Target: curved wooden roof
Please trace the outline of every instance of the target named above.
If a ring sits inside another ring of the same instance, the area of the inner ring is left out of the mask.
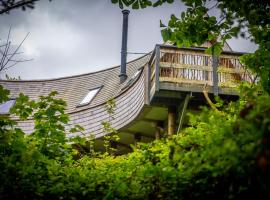
[[[149,59],[149,55],[146,55],[137,59],[127,63],[127,71],[128,79],[121,85],[119,80],[120,66],[115,67],[96,72],[73,76],[54,79],[42,80],[0,80],[0,84],[5,88],[9,90],[11,95],[10,98],[16,98],[21,92],[28,96],[35,101],[40,95],[46,95],[52,91],[56,91],[59,93],[57,97],[66,101],[68,106],[67,111],[70,115],[70,122],[67,128],[67,130],[78,124],[85,128],[85,134],[93,134],[97,137],[101,137],[105,134],[102,128],[101,122],[109,120],[109,117],[105,108],[105,103],[109,98],[114,97],[116,102],[115,119],[112,120],[112,126],[119,129],[126,125],[130,122],[138,115],[144,104],[144,81],[145,73],[141,73],[137,80],[126,88],[126,84],[133,75],[141,68],[145,66]],[[78,106],[82,100],[90,90],[102,86],[102,88],[90,103],[90,104],[83,106]],[[32,133],[34,126],[32,119],[25,121],[18,121],[18,126],[23,129],[27,133]]]
[[[90,108],[101,104],[106,102],[110,97],[114,97],[120,94],[123,90],[121,89],[126,83],[132,75],[134,75],[138,69],[142,67],[147,63],[149,59],[149,55],[147,55],[127,63],[127,72],[128,78],[126,82],[122,84],[120,84],[118,75],[120,74],[120,67],[118,66],[96,72],[73,76],[53,79],[41,80],[0,80],[0,84],[5,88],[9,90],[11,95],[10,98],[16,98],[21,92],[28,96],[32,99],[36,100],[39,96],[43,95],[47,95],[50,91],[55,91],[59,92],[58,97],[66,101],[68,105],[67,109],[67,113],[71,113]],[[89,91],[90,90],[102,86],[102,88],[93,100],[89,105],[82,106],[78,106],[79,104]]]

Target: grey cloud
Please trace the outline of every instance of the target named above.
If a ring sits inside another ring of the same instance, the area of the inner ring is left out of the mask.
[[[25,43],[23,48],[27,57],[34,58],[34,61],[20,64],[7,72],[12,76],[20,76],[25,79],[53,78],[91,72],[117,65],[120,63],[121,34],[122,18],[121,10],[116,5],[112,5],[109,0],[96,1],[92,0],[54,0],[50,2],[46,0],[41,0],[37,5],[35,9],[24,12],[17,10],[7,15],[0,16],[0,38],[6,36],[9,26],[12,25],[13,29],[13,39],[17,40],[30,31],[30,36]],[[172,13],[179,15],[184,9],[183,4],[177,1],[177,3],[156,8],[148,8],[144,10],[131,11],[129,25],[128,51],[135,52],[149,52],[154,49],[155,44],[162,42],[159,26],[159,20],[161,19],[166,23]],[[254,45],[244,42],[233,41],[231,44],[234,50],[242,51],[254,49]],[[129,55],[128,60],[138,57],[138,55]]]

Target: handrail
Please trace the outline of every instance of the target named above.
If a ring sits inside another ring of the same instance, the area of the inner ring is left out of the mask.
[[[163,48],[168,49],[175,49],[180,50],[191,51],[206,52],[204,51],[208,48],[204,47],[179,47],[171,45],[168,45],[158,44],[155,46],[160,46],[158,47],[165,49]],[[229,51],[222,51],[223,55],[224,54],[232,55],[241,56],[249,53],[246,52],[243,52]]]
[[[252,82],[252,76],[244,67],[239,60],[239,56],[244,54],[241,53],[229,52],[224,52],[218,57],[213,56],[205,53],[203,48],[177,48],[169,46],[161,45],[156,47],[160,47],[160,62],[158,63],[159,69],[159,82],[171,82],[187,84],[198,84],[202,85],[207,84],[214,87],[213,90],[216,95],[218,91],[218,87],[235,87],[242,81]]]
[[[246,53],[234,52],[229,52],[225,51],[218,57],[213,56],[205,53],[205,48],[198,48],[194,47],[188,48],[178,48],[174,46],[158,45],[157,44],[149,62],[150,84],[150,90],[149,88],[150,98],[154,93],[154,91],[159,91],[159,82],[171,82],[179,84],[183,84],[206,85],[213,86],[213,92],[217,95],[219,87],[224,87],[235,88],[242,81],[253,82],[253,75],[243,66],[238,57]]]

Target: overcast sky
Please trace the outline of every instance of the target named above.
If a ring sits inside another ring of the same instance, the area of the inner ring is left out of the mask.
[[[0,38],[5,39],[8,33],[9,27],[12,26],[11,40],[14,45],[18,44],[25,36],[29,32],[31,33],[23,45],[22,51],[24,59],[33,59],[32,61],[19,64],[7,71],[8,75],[15,77],[19,76],[23,79],[44,79],[61,77],[91,72],[115,66],[120,64],[122,17],[121,11],[117,5],[111,4],[111,0],[54,0],[50,3],[46,0],[42,0],[36,4],[35,10],[28,10],[24,12],[20,10],[14,10],[8,15],[0,15]],[[165,5],[158,8],[149,8],[142,10],[132,10],[129,16],[128,51],[145,53],[153,50],[155,44],[162,43],[159,25],[159,19],[166,23],[173,12],[178,17],[185,7],[177,1],[177,3]],[[248,52],[252,52],[256,49],[255,45],[243,40],[233,40],[228,42],[235,51]],[[128,55],[128,61],[138,57],[138,55]]]

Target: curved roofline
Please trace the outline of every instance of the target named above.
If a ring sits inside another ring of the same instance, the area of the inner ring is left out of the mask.
[[[143,67],[141,67],[142,71],[142,73],[140,73],[139,77],[128,87],[122,91],[118,94],[112,97],[114,99],[115,99],[126,93],[139,81],[142,76],[144,70]],[[88,110],[92,110],[91,109],[105,105],[107,101],[100,103],[96,105],[81,109],[80,110],[66,111],[66,114],[73,114],[81,112]],[[31,116],[26,119],[22,121],[31,121],[33,120],[33,117]],[[15,119],[16,122],[21,121],[20,119]],[[141,56],[140,58],[142,58]]]
[[[118,68],[121,66],[119,65],[111,67],[110,67],[106,69],[104,69],[97,71],[86,73],[75,75],[68,76],[55,78],[47,79],[39,79],[23,80],[0,80],[0,82],[39,82],[52,81],[65,79],[69,78],[73,78],[87,75],[94,74],[110,70],[117,68]],[[128,64],[134,62],[147,56],[152,53],[152,51],[142,56],[128,62],[126,63]]]

